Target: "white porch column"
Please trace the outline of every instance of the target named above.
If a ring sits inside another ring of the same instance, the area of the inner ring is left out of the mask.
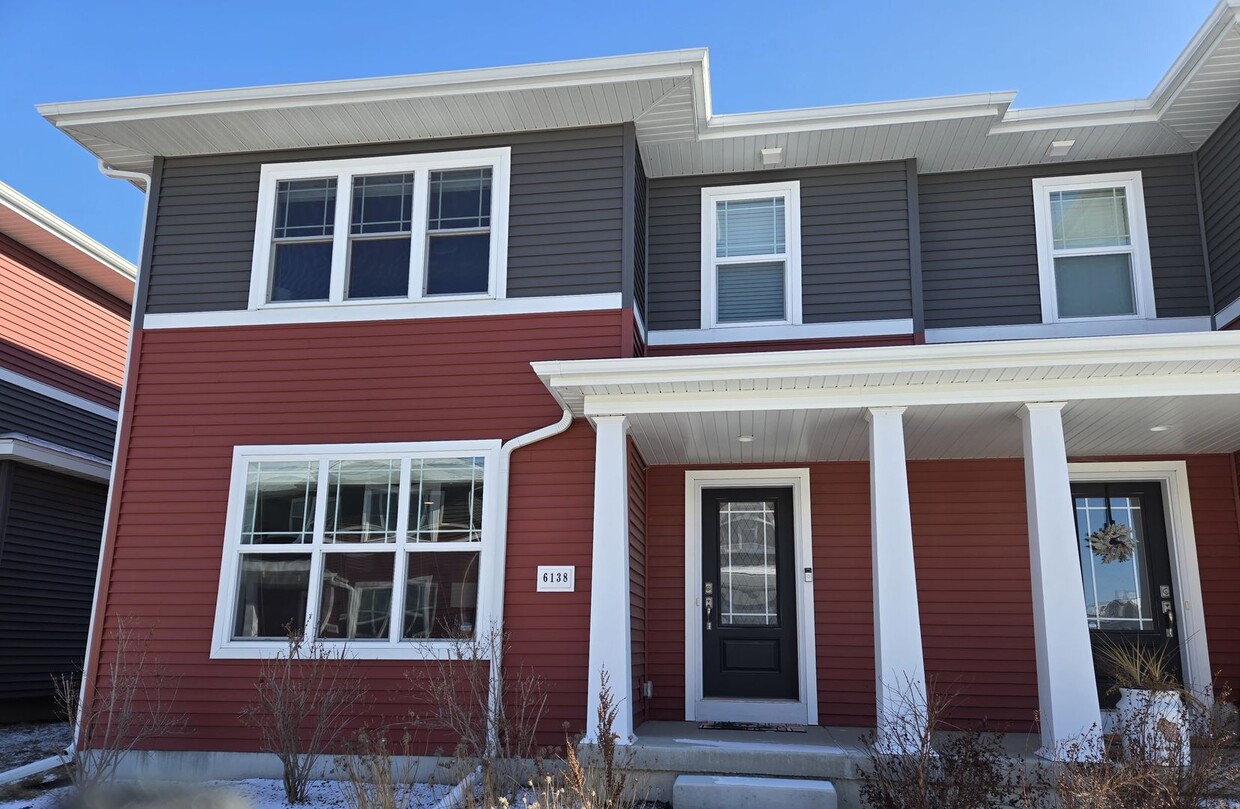
[[[926,722],[926,684],[914,558],[902,417],[904,407],[871,408],[866,415],[870,423],[870,452],[873,604],[875,641],[878,745],[889,752],[904,752],[910,743],[916,744]]]
[[[591,588],[586,740],[596,740],[598,728],[597,715],[602,670],[607,671],[613,697],[618,707],[614,728],[619,744],[627,744],[632,736],[632,671],[630,617],[629,502],[628,493],[627,419],[623,416],[596,417],[596,450]]]
[[[1027,403],[1022,409],[1025,476],[1042,749],[1038,752],[1046,758],[1061,759],[1066,756],[1096,758],[1096,743],[1101,724],[1083,590],[1061,412],[1065,402]],[[1082,742],[1070,750],[1066,746]]]

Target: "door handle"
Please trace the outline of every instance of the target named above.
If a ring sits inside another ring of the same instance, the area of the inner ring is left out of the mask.
[[[1166,619],[1167,625],[1165,631],[1166,637],[1171,638],[1175,637],[1175,632],[1174,628],[1175,622],[1175,615],[1172,602],[1168,600],[1161,601],[1162,611]]]
[[[706,616],[706,630],[712,630],[713,596],[708,595],[704,597],[704,605]]]

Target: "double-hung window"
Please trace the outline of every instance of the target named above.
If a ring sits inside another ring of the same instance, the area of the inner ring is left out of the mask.
[[[1154,318],[1154,296],[1140,172],[1129,172],[1058,178],[1038,178],[1033,181],[1043,321],[1050,322],[1081,320]]]
[[[470,638],[491,619],[486,585],[493,573],[491,549],[496,441],[427,444],[277,447],[238,447],[235,454],[214,644],[216,657],[247,657],[281,649],[290,628],[323,642],[347,642],[352,653],[365,657],[417,657],[451,639]]]
[[[250,301],[251,310],[272,305],[330,304],[504,297],[510,149],[501,149],[268,165],[262,167]]]
[[[801,322],[799,182],[791,182],[707,188],[702,189],[702,328],[797,324]]]

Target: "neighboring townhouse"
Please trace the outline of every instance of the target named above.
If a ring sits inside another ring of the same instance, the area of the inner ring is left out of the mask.
[[[533,666],[551,687],[544,738],[591,727],[602,670],[623,694],[618,730],[640,739],[656,721],[752,721],[872,728],[927,687],[953,695],[954,721],[1041,734],[1047,754],[1103,718],[1110,701],[1091,652],[1103,640],[1165,648],[1190,688],[1207,694],[1215,677],[1240,686],[1239,503],[1240,323],[1240,30],[1234,5],[1221,3],[1148,99],[1014,111],[1010,92],[727,116],[712,113],[706,52],[694,50],[461,72],[44,105],[39,112],[110,166],[149,178],[133,343],[90,653],[92,671],[110,659],[109,630],[128,615],[146,625],[193,733],[150,741],[154,764],[262,772],[256,732],[238,721],[264,658],[279,651],[289,622],[359,658],[371,688],[368,721],[399,721],[413,708],[405,677],[457,637],[501,625],[512,644],[504,666]]]
[[[135,266],[4,184],[0,182],[0,721],[54,715],[54,677],[79,675],[82,668],[94,591],[125,363]]]

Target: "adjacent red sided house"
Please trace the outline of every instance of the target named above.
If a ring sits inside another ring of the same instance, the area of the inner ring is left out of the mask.
[[[404,674],[455,636],[501,624],[512,640],[505,666],[533,665],[551,685],[545,738],[589,726],[603,668],[625,697],[618,724],[625,737],[655,720],[730,720],[868,727],[930,683],[955,697],[956,720],[1041,733],[1048,751],[1091,726],[1110,705],[1090,652],[1101,640],[1165,647],[1186,685],[1205,694],[1215,677],[1240,685],[1240,539],[1236,469],[1240,438],[1240,332],[1224,330],[1240,315],[1240,61],[1236,9],[1221,3],[1148,99],[1013,111],[1009,93],[737,115],[712,114],[706,52],[684,51],[450,73],[59,104],[40,108],[46,118],[116,169],[147,174],[149,200],[116,478],[89,655],[93,668],[111,659],[110,631],[127,615],[153,629],[153,652],[179,683],[177,703],[194,732],[150,741],[154,761],[245,771],[258,739],[236,716],[252,694],[260,659],[279,650],[288,621],[360,658],[373,695],[370,721],[403,717],[411,705]]]
[[[77,674],[85,651],[119,407],[135,271],[132,264],[0,182],[0,719],[8,720],[52,714],[54,677]]]

